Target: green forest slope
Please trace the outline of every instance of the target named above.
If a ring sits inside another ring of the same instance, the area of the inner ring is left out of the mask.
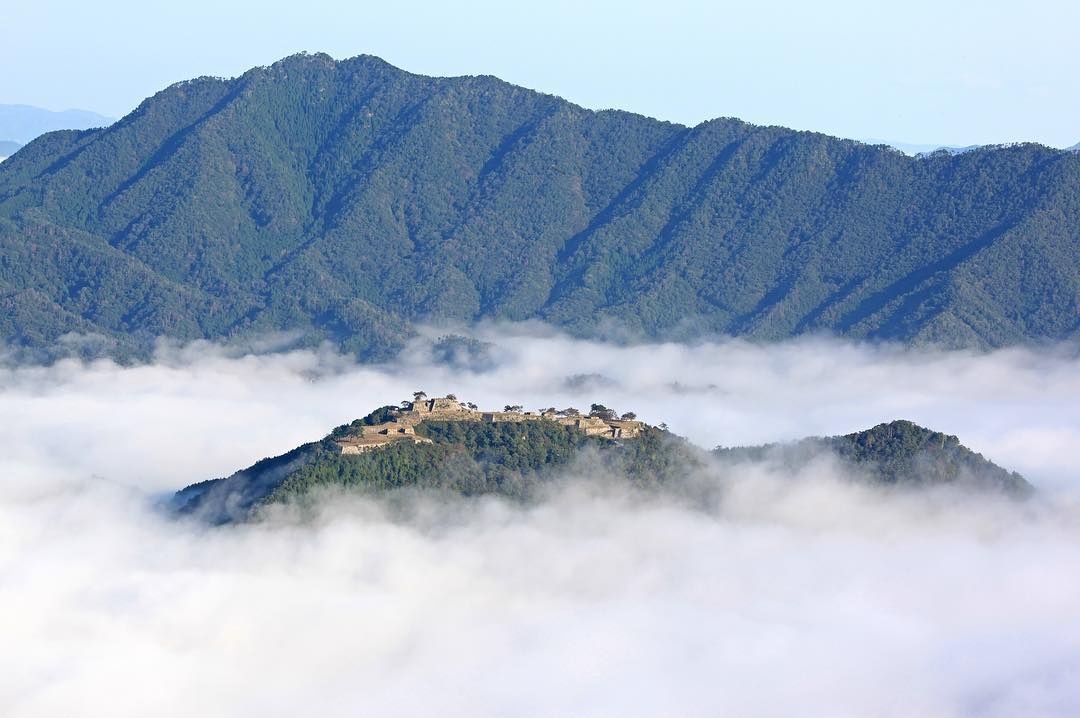
[[[1034,489],[1020,474],[1006,470],[962,445],[957,437],[934,431],[904,419],[878,425],[870,429],[839,436],[810,438],[791,444],[769,445],[756,447],[716,448],[712,454],[722,460],[735,461],[780,460],[789,463],[799,463],[824,452],[832,453],[857,472],[882,485],[927,485],[956,484],[989,488],[1020,496],[1028,494]]]
[[[615,325],[642,336],[679,338],[715,332],[769,339],[822,331],[850,337],[981,347],[1078,337],[1080,323],[1080,155],[1031,144],[912,158],[888,148],[725,118],[687,127],[620,111],[593,111],[489,77],[434,78],[410,74],[368,55],[338,62],[324,55],[297,55],[232,79],[202,78],[168,87],[108,129],[49,133],[0,165],[0,339],[19,345],[46,348],[67,332],[97,334],[110,353],[139,352],[158,336],[223,339],[287,330],[315,339],[328,338],[363,356],[385,355],[397,348],[418,320],[541,319],[583,335]]]

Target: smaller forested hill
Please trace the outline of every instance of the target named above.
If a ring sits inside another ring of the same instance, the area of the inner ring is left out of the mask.
[[[957,437],[934,431],[904,419],[878,425],[870,429],[840,436],[808,438],[792,444],[728,448],[718,447],[713,454],[722,459],[736,461],[775,459],[788,463],[800,463],[819,453],[831,452],[855,469],[858,474],[880,484],[917,486],[955,484],[1002,491],[1023,496],[1034,489],[1019,473],[1008,471],[962,445]]]

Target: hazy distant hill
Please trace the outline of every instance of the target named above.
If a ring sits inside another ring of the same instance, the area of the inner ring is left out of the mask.
[[[1080,156],[1033,144],[912,158],[892,149],[723,118],[690,128],[618,111],[595,112],[488,77],[433,78],[410,74],[369,56],[338,62],[324,55],[300,55],[230,80],[203,78],[171,86],[107,129],[46,134],[0,166],[0,339],[40,347],[71,331],[105,334],[123,351],[157,335],[218,338],[287,329],[332,339],[365,355],[389,353],[420,319],[540,318],[585,335],[615,325],[652,337],[685,337],[713,331],[771,340],[807,332],[965,346],[996,346],[1032,340],[1074,338],[1080,330]]]
[[[11,141],[0,140],[0,158],[5,158],[15,153],[21,146],[19,143]]]
[[[53,111],[26,105],[0,105],[0,139],[25,144],[45,133],[58,130],[81,130],[97,127],[105,127],[115,120],[90,111],[80,110]]]
[[[938,151],[944,151],[956,154],[978,149],[981,145],[974,145],[960,146],[933,144],[898,142],[875,138],[862,140],[863,142],[873,145],[886,145],[892,147],[912,156],[917,156],[929,154]]]

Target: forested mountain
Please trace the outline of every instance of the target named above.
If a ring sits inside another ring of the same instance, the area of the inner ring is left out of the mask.
[[[0,158],[5,158],[15,153],[21,146],[20,144],[16,142],[0,140]]]
[[[910,158],[893,149],[722,118],[690,128],[618,111],[593,111],[489,77],[434,78],[412,75],[367,55],[339,62],[323,55],[298,55],[231,79],[202,78],[168,87],[109,128],[43,135],[0,166],[0,337],[14,344],[45,348],[69,332],[107,336],[111,352],[137,351],[156,336],[217,339],[293,329],[311,338],[328,337],[365,356],[392,352],[418,320],[542,319],[583,335],[618,327],[641,336],[681,338],[712,331],[772,340],[806,332],[983,347],[1080,335],[1080,156],[1034,144]]]
[[[708,453],[667,431],[648,426],[635,438],[617,440],[594,435],[551,421],[495,422],[426,420],[415,429],[422,442],[402,441],[359,454],[343,454],[337,441],[361,426],[381,423],[397,409],[385,406],[362,419],[339,427],[320,441],[305,444],[277,457],[264,459],[226,478],[204,481],[184,488],[172,498],[172,510],[217,524],[256,518],[263,507],[280,502],[308,502],[320,490],[332,489],[380,494],[399,489],[436,491],[464,496],[495,495],[519,501],[534,500],[545,485],[562,476],[607,476],[644,490],[665,490],[714,493],[722,487],[723,471],[709,465]],[[1024,497],[1033,489],[1018,473],[1007,471],[962,446],[955,437],[934,432],[906,421],[893,422],[847,436],[807,439],[793,444],[715,450],[711,455],[723,462],[781,460],[794,466],[829,451],[852,470],[852,476],[883,486],[921,487],[951,485]],[[704,470],[705,481],[687,480]]]

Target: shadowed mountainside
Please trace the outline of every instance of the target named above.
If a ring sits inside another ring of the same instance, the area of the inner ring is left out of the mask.
[[[885,147],[721,118],[691,128],[618,111],[596,112],[489,77],[432,78],[407,73],[369,55],[338,62],[324,55],[297,55],[232,79],[202,78],[168,87],[109,128],[45,134],[0,166],[0,337],[16,345],[45,348],[70,331],[98,336],[98,344],[78,343],[84,350],[143,354],[154,337],[226,339],[283,331],[332,340],[363,356],[389,356],[420,320],[542,319],[581,335],[595,335],[614,326],[648,337],[685,338],[711,331],[771,340],[821,330],[850,337],[981,347],[1077,337],[1080,332],[1080,156],[1032,144],[912,158]]]

